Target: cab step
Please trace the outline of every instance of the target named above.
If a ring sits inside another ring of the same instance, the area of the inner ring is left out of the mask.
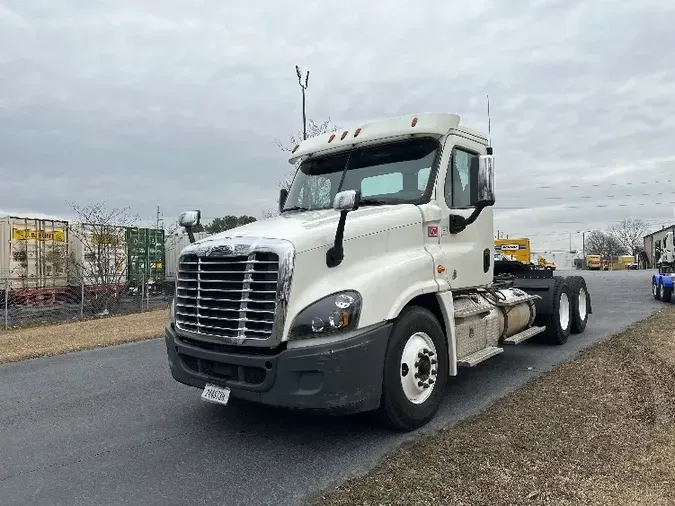
[[[510,337],[506,339],[501,343],[504,345],[516,345],[521,343],[545,331],[547,327],[539,326],[533,326]]]
[[[463,367],[473,367],[478,364],[490,358],[504,352],[503,348],[497,347],[488,347],[458,360],[457,365]]]

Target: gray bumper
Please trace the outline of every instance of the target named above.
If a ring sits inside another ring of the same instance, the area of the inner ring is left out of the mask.
[[[267,355],[220,348],[207,348],[199,343],[185,341],[170,327],[165,328],[165,339],[171,373],[174,379],[186,385],[202,388],[208,383],[230,387],[232,397],[275,406],[335,412],[342,414],[373,410],[379,406],[382,384],[384,358],[392,324],[386,324],[340,342],[298,349],[284,350],[275,354]]]

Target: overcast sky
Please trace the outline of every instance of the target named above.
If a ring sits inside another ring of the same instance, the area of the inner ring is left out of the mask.
[[[674,222],[675,194],[675,31],[675,2],[645,0],[541,1],[421,1],[245,2],[230,0],[121,0],[102,2],[87,0],[0,0],[0,214],[69,216],[68,200],[86,203],[107,198],[111,206],[130,206],[146,219],[153,219],[158,205],[169,222],[185,208],[201,208],[205,217],[243,213],[255,215],[275,205],[279,181],[290,167],[276,143],[301,127],[301,105],[294,65],[311,70],[307,113],[319,122],[329,116],[341,127],[365,120],[425,111],[458,113],[470,126],[487,130],[485,95],[491,96],[492,134],[497,159],[497,228],[510,235],[531,236],[537,248],[567,248],[571,232],[574,247],[580,247],[580,231],[604,226],[626,217],[641,217],[656,226]]]

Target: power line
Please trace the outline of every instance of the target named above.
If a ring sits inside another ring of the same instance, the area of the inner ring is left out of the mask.
[[[550,186],[552,185],[543,185],[529,188],[544,189],[574,188],[598,187],[607,186],[617,187],[624,186],[632,186],[652,184],[668,184],[673,183],[673,180],[670,179],[666,180],[642,181],[633,182],[609,183],[592,183],[582,184],[560,185]]]
[[[675,205],[675,201],[666,201],[664,202],[651,202],[633,203],[629,204],[625,203],[615,204],[593,204],[587,205],[565,204],[555,207],[558,209],[571,209],[594,208],[628,207],[639,206]],[[547,207],[549,206],[495,206],[494,210],[535,210]]]

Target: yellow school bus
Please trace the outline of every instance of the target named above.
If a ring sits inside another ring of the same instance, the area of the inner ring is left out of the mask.
[[[512,239],[496,239],[494,242],[495,248],[495,252],[510,256],[515,260],[524,263],[529,264],[531,255],[530,242],[529,238],[516,238]]]

